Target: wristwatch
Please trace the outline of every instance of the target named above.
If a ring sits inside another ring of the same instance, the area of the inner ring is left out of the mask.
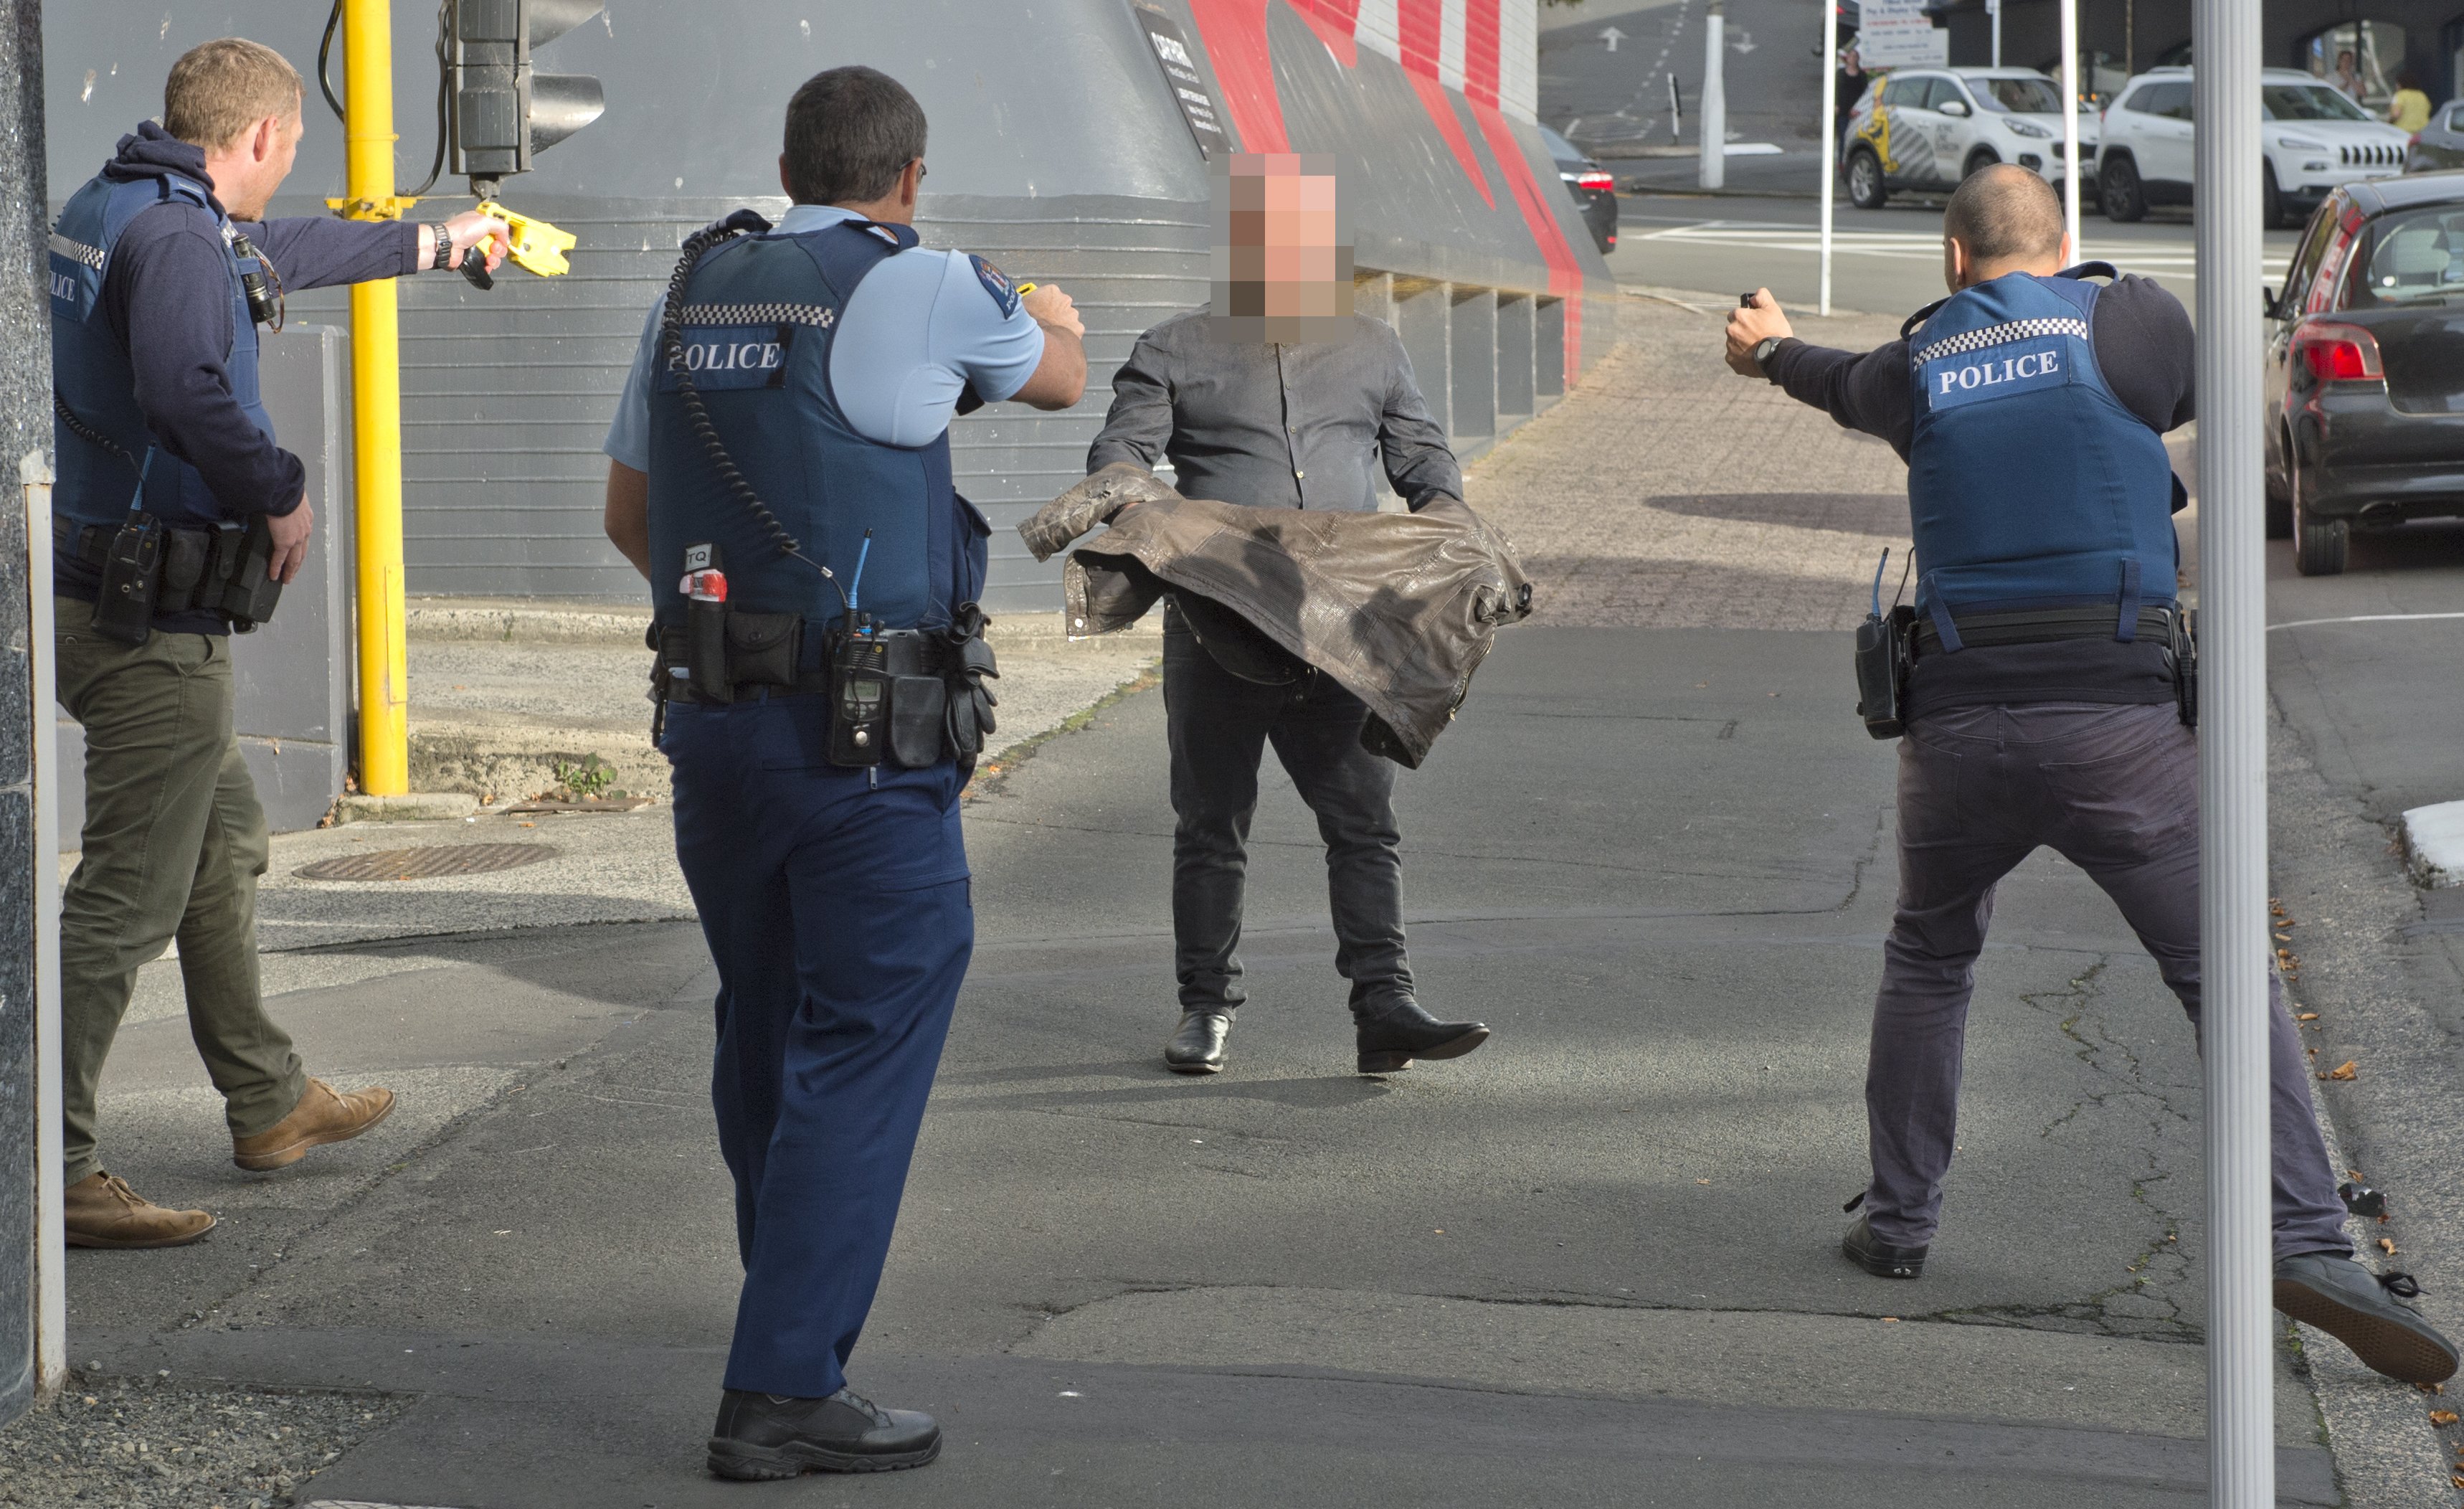
[[[1757,371],[1768,375],[1765,365],[1771,356],[1781,344],[1784,338],[1773,337],[1765,339],[1754,347],[1751,356]]]
[[[450,270],[453,264],[453,252],[452,241],[448,223],[438,222],[430,227],[433,243],[431,270]]]

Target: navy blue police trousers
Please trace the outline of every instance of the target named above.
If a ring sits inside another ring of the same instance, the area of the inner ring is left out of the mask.
[[[722,1154],[734,1179],[743,1282],[725,1387],[808,1399],[837,1392],[878,1285],[931,1084],[972,950],[975,925],[959,818],[960,780],[951,761],[922,770],[834,768],[827,761],[827,699],[814,694],[710,704],[670,703],[662,746],[672,766],[677,852],[719,977],[713,1093]]]

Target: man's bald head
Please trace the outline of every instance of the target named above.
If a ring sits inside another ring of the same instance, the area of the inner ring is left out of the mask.
[[[2013,165],[1995,165],[1969,176],[1953,193],[1945,211],[1943,228],[1946,238],[1956,239],[1965,247],[1971,266],[2008,268],[2059,258],[2065,232],[2063,205],[2050,185],[2032,170]]]

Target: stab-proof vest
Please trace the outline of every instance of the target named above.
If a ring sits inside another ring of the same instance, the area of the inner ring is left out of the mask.
[[[200,297],[228,297],[231,309],[232,342],[224,359],[233,395],[250,420],[269,438],[274,431],[260,396],[258,334],[250,312],[230,220],[217,211],[205,187],[174,175],[118,183],[98,175],[71,197],[51,237],[49,263],[55,390],[85,428],[108,436],[123,455],[78,435],[55,415],[55,453],[58,459],[55,514],[86,524],[113,523],[125,519],[139,491],[139,471],[143,472],[142,509],[169,524],[192,527],[239,516],[215,498],[201,473],[159,447],[137,402],[131,363],[101,307],[101,290],[118,239],[141,211],[166,201],[185,202],[212,214],[223,236],[228,288],[200,292]]]
[[[2091,333],[2100,286],[2079,276],[2113,270],[2093,262],[2052,278],[2014,273],[1970,287],[1938,305],[1909,343],[1915,414],[1908,483],[1919,580],[1917,605],[1950,652],[1961,648],[1954,613],[2112,604],[2119,641],[2135,638],[2141,606],[2171,604],[2176,592],[2176,543],[2170,521],[2175,483],[2161,436],[2115,397],[2099,368]]]
[[[874,266],[916,242],[912,228],[843,221],[808,233],[741,235],[708,252],[692,275],[683,300],[681,354],[660,344],[650,400],[649,513],[654,602],[661,626],[683,624],[683,552],[706,541],[721,546],[730,608],[758,612],[794,612],[816,624],[841,617],[838,589],[803,563],[784,557],[743,501],[728,486],[689,420],[675,368],[682,362],[735,465],[804,555],[832,568],[841,588],[852,588],[863,558],[858,608],[886,629],[941,626],[982,590],[989,525],[955,490],[947,431],[921,447],[899,447],[869,439],[854,430],[836,398],[830,375],[833,340],[848,300]],[[818,656],[822,635],[805,635],[806,659]]]

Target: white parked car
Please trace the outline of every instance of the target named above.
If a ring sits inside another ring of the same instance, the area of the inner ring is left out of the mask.
[[[2331,84],[2299,70],[2266,69],[2261,74],[2264,220],[2269,227],[2298,226],[2335,187],[2357,181],[2402,174],[2411,141],[2407,133],[2372,116]],[[2150,206],[2190,203],[2192,184],[2193,136],[2190,68],[2157,68],[2129,80],[2103,118],[2100,202],[2107,217],[2119,221],[2140,221]]]
[[[1946,194],[1969,173],[1997,163],[2016,163],[2057,184],[2064,178],[2061,98],[2058,83],[2038,71],[2019,68],[1900,69],[1870,86],[1855,106],[1840,152],[1852,202],[1861,209],[1881,208],[1893,192]],[[2081,159],[2093,173],[2098,137],[2096,116],[2084,113],[2078,119]]]

